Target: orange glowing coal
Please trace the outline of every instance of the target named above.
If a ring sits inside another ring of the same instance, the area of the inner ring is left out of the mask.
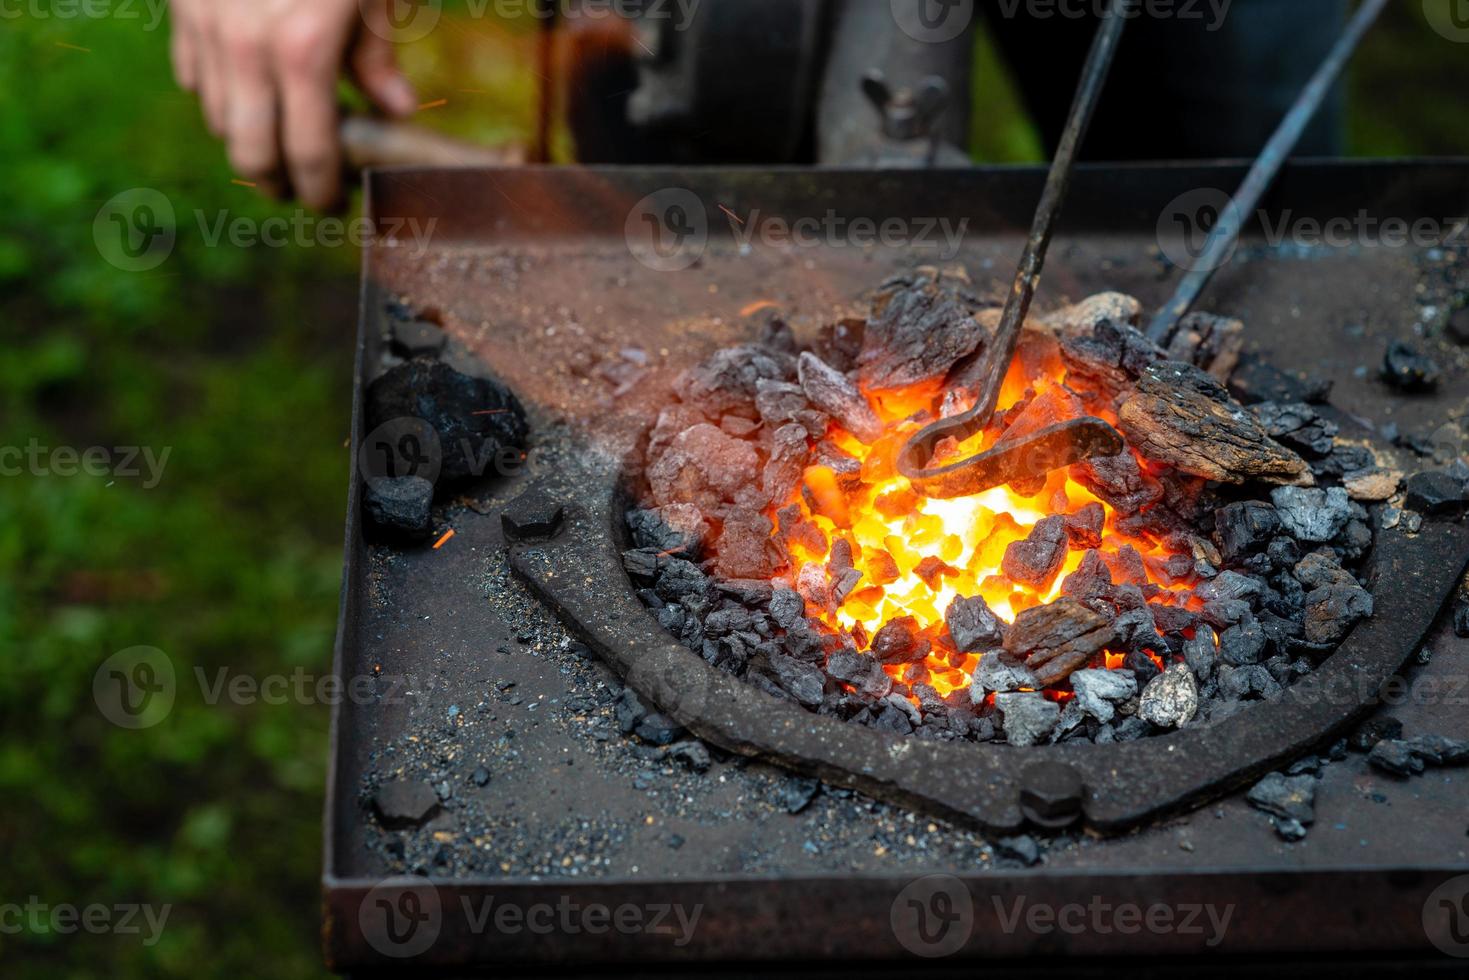
[[[1112,509],[1063,469],[1045,476],[1041,488],[1006,486],[965,498],[944,500],[921,497],[896,470],[895,459],[904,442],[920,427],[912,416],[932,407],[940,391],[928,388],[865,393],[887,428],[884,436],[868,446],[834,424],[826,439],[860,462],[860,472],[847,472],[825,460],[809,467],[792,498],[772,506],[771,517],[794,506],[822,535],[790,535],[776,525],[793,562],[788,574],[798,584],[806,567],[824,577],[834,548],[845,540],[861,578],[850,593],[824,607],[807,599],[807,613],[866,649],[883,625],[910,616],[931,648],[921,665],[940,696],[968,686],[981,654],[959,654],[949,637],[943,616],[954,598],[982,596],[994,612],[1009,623],[1022,611],[1059,599],[1065,578],[1081,564],[1087,549],[1072,545],[1055,575],[1040,585],[1014,581],[1002,568],[1008,546],[1027,539],[1039,521],[1053,515],[1076,515],[1089,505],[1105,514],[1098,552],[1106,564],[1122,567],[1123,549],[1130,546],[1142,557],[1149,581],[1163,590],[1155,603],[1184,603],[1194,583],[1159,573],[1160,565],[1172,554],[1158,541],[1119,532]],[[1067,384],[1066,370],[1058,356],[1017,359],[1005,381],[997,416],[1011,433],[1087,413]],[[1001,433],[996,429],[941,454],[952,460],[993,445]],[[1121,667],[1123,654],[1108,651],[1095,666]],[[884,668],[895,678],[906,679],[914,665],[900,664]],[[1137,456],[1145,472],[1157,472],[1159,467]]]

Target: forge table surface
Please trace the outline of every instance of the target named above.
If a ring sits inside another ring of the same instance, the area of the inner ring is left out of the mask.
[[[815,909],[834,915],[845,882],[905,880],[936,872],[996,882],[1126,878],[1139,895],[1163,895],[1190,879],[1228,881],[1238,899],[1302,889],[1389,886],[1387,876],[1469,873],[1469,770],[1441,769],[1404,781],[1370,768],[1358,752],[1323,768],[1309,836],[1287,844],[1239,792],[1118,839],[1075,833],[1036,838],[1041,862],[1027,868],[1024,842],[993,843],[970,829],[844,790],[817,790],[776,767],[720,755],[702,775],[652,756],[619,731],[612,707],[622,684],[583,650],[510,571],[498,512],[547,467],[575,474],[588,452],[619,456],[633,444],[678,371],[720,347],[750,336],[752,303],[776,302],[805,339],[893,272],[919,264],[964,264],[979,290],[1004,293],[1041,175],[1011,170],[927,175],[603,172],[382,172],[369,181],[374,216],[440,217],[431,248],[373,246],[366,257],[358,390],[381,371],[388,302],[435,315],[450,338],[449,360],[502,378],[529,407],[534,429],[533,471],[482,482],[435,508],[435,528],[456,532],[440,549],[369,546],[351,514],[337,667],[343,678],[371,677],[372,694],[337,709],[326,831],[327,944],[344,967],[372,957],[344,920],[365,886],[405,872],[499,895],[518,888],[626,895],[680,881],[690,892],[817,881]],[[1248,239],[1199,305],[1244,321],[1251,351],[1334,382],[1332,405],[1378,429],[1388,424],[1459,446],[1469,384],[1465,351],[1436,338],[1448,301],[1469,285],[1469,236],[1456,247],[1299,247]],[[1151,310],[1167,297],[1179,274],[1159,256],[1157,225],[1177,196],[1199,187],[1232,188],[1241,171],[1224,167],[1086,169],[1079,177],[1036,303],[1041,312],[1107,289],[1134,294]],[[1266,208],[1300,216],[1469,214],[1469,169],[1455,165],[1293,166]],[[740,246],[719,206],[748,219],[763,205],[778,214],[799,196],[816,214],[970,217],[960,249]],[[1442,617],[1427,646],[1432,659],[1407,671],[1408,691],[1384,709],[1412,734],[1469,735],[1469,646]],[[672,185],[691,189],[713,214],[707,250],[692,268],[661,272],[633,258],[623,218],[640,196]],[[1239,951],[1333,948],[1327,940],[1393,950],[1407,913],[1364,923],[1350,894],[1319,929],[1257,917],[1229,939]],[[444,799],[437,816],[413,830],[382,829],[369,804],[375,785],[398,777],[430,782]],[[1446,381],[1434,396],[1394,396],[1376,374],[1391,339],[1411,339],[1445,366]],[[708,957],[817,953],[851,935],[779,940],[774,953],[742,949],[736,930],[711,940]],[[445,962],[474,962],[500,948],[492,942],[456,947]],[[509,944],[505,958],[538,959],[537,946]],[[867,954],[902,955],[890,937]]]

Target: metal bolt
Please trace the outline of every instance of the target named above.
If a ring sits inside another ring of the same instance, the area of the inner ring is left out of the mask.
[[[1080,773],[1068,764],[1056,762],[1041,762],[1030,765],[1021,772],[1020,805],[1023,814],[1032,822],[1049,829],[1057,829],[1069,826],[1081,818],[1085,788]]]
[[[540,491],[532,490],[521,495],[503,509],[501,515],[503,533],[506,539],[512,541],[524,541],[553,538],[560,533],[564,523],[564,505],[551,499]]]

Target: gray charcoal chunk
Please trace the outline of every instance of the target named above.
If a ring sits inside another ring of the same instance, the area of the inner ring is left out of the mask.
[[[685,734],[684,729],[675,721],[662,713],[651,712],[638,721],[633,732],[641,739],[654,745],[670,745]]]
[[[770,615],[777,625],[783,629],[789,629],[805,616],[805,599],[798,593],[788,588],[779,588],[774,591],[770,604]]]
[[[1343,569],[1335,555],[1331,551],[1323,550],[1306,555],[1296,564],[1293,571],[1294,578],[1309,591],[1334,586],[1357,587],[1358,583],[1352,575]]]
[[[777,792],[778,805],[791,815],[800,813],[815,799],[821,788],[820,780],[808,777],[792,776],[785,780],[780,786]]]
[[[1368,756],[1369,764],[1391,774],[1405,777],[1421,774],[1425,769],[1425,762],[1413,752],[1405,741],[1383,740],[1374,745]]]
[[[972,315],[973,308],[944,284],[926,276],[911,287],[893,290],[867,327],[858,361],[861,381],[870,390],[894,389],[941,378],[959,361],[978,350],[986,333]]]
[[[889,703],[884,705],[874,718],[872,725],[876,729],[898,735],[907,735],[912,733],[913,725],[909,715],[894,704]]]
[[[1271,819],[1277,834],[1282,840],[1289,842],[1298,842],[1307,836],[1307,828],[1303,823],[1295,819],[1275,817]]]
[[[615,714],[619,727],[623,734],[632,734],[636,728],[637,724],[648,714],[648,709],[634,691],[630,688],[625,688],[615,706]]]
[[[678,433],[666,449],[648,468],[647,474],[652,495],[660,506],[683,503],[694,504],[704,513],[716,513],[725,502],[735,502],[740,491],[753,487],[760,469],[759,458],[752,444],[729,435],[714,425],[701,423]]]
[[[792,423],[779,428],[772,437],[770,455],[762,473],[761,486],[767,498],[778,506],[790,500],[801,481],[810,453],[807,430],[801,425]]]
[[[1308,459],[1321,459],[1331,454],[1335,445],[1335,438],[1339,430],[1336,424],[1322,418],[1314,408],[1302,402],[1288,403],[1266,402],[1253,407],[1252,411],[1264,427],[1269,436]]]
[[[891,679],[882,669],[882,665],[876,658],[850,650],[842,650],[832,655],[826,665],[826,672],[838,681],[852,686],[860,695],[874,700],[887,695],[892,685]]]
[[[1130,671],[1120,670],[1087,669],[1072,673],[1070,680],[1076,696],[1074,702],[1088,715],[1103,723],[1111,722],[1116,714],[1117,706],[1136,696],[1138,692],[1136,678]]]
[[[1218,673],[1221,693],[1228,699],[1237,701],[1244,700],[1272,699],[1282,694],[1282,687],[1263,665],[1254,665],[1234,667],[1226,665],[1220,668]]]
[[[373,795],[373,806],[383,826],[394,828],[406,828],[420,825],[438,810],[440,803],[439,795],[428,782],[420,780],[397,779],[381,784]]]
[[[1224,600],[1207,603],[1199,613],[1199,618],[1216,629],[1223,630],[1237,625],[1248,620],[1251,614],[1251,604],[1244,600]]]
[[[683,559],[671,558],[662,563],[654,589],[658,596],[668,602],[673,602],[695,598],[707,598],[711,593],[712,585],[710,579],[696,565]]]
[[[1304,637],[1312,644],[1338,644],[1359,620],[1372,615],[1374,604],[1371,594],[1358,587],[1336,585],[1314,590],[1305,597]]]
[[[800,356],[799,373],[802,389],[812,404],[831,416],[836,422],[862,442],[871,444],[883,435],[883,425],[864,396],[848,378],[808,351]]]
[[[1300,541],[1317,544],[1329,542],[1343,530],[1351,516],[1351,502],[1344,488],[1337,487],[1328,489],[1293,487],[1276,487],[1270,495],[1285,530]]]
[[[1389,717],[1378,717],[1369,720],[1360,725],[1347,741],[1348,748],[1360,752],[1368,752],[1381,741],[1398,739],[1404,730],[1401,720]]]
[[[1418,472],[1408,479],[1406,504],[1409,509],[1421,514],[1434,515],[1451,512],[1463,506],[1465,499],[1465,482],[1444,471]]]
[[[1267,638],[1264,628],[1257,620],[1250,618],[1243,622],[1225,629],[1219,638],[1219,654],[1224,663],[1235,667],[1261,663],[1266,650]]]
[[[1200,585],[1195,591],[1195,595],[1204,602],[1238,600],[1254,600],[1262,596],[1266,585],[1258,578],[1233,571],[1224,571],[1217,577]]]
[[[1114,740],[1118,742],[1126,742],[1135,741],[1150,734],[1151,730],[1150,723],[1143,719],[1134,715],[1126,718],[1115,726],[1113,734]]]
[[[1008,741],[1011,745],[1026,747],[1041,744],[1047,740],[1059,720],[1061,708],[1056,703],[1048,700],[1038,693],[1004,693],[996,695],[995,703],[1003,719],[1004,730]]]
[[[674,389],[682,401],[696,406],[711,419],[727,415],[754,417],[758,385],[761,380],[790,381],[795,373],[794,358],[753,344],[719,350],[703,363],[687,371],[674,382]]]
[[[950,636],[960,653],[978,653],[988,651],[1003,646],[1005,631],[1004,622],[992,612],[983,598],[978,596],[970,598],[960,596],[952,601],[945,613],[945,620]]]
[[[1385,354],[1381,373],[1384,380],[1390,385],[1404,392],[1417,393],[1431,392],[1437,388],[1442,374],[1440,367],[1435,361],[1404,341],[1397,340],[1390,343]]]
[[[809,707],[817,707],[822,703],[825,681],[822,671],[812,665],[783,654],[774,653],[769,656],[770,665],[780,686],[794,697],[796,701]]]
[[[679,762],[694,773],[704,773],[711,767],[711,759],[709,751],[701,742],[694,740],[684,740],[668,746],[663,753],[664,758]]]
[[[1213,629],[1200,625],[1193,638],[1185,641],[1183,651],[1185,662],[1198,679],[1205,681],[1213,677],[1219,661],[1219,653]]]
[[[427,480],[417,475],[397,478],[379,477],[368,479],[364,502],[365,512],[370,524],[382,532],[410,540],[423,540],[431,535],[431,510],[435,487]]]
[[[763,422],[773,430],[790,423],[796,423],[818,438],[825,435],[829,421],[827,414],[811,405],[800,385],[782,381],[760,380],[757,387],[756,406]]]
[[[690,504],[673,504],[662,508],[638,509],[629,512],[627,520],[637,548],[651,549],[671,555],[677,555],[696,561],[708,536],[709,525],[698,508]]]
[[[1429,766],[1459,766],[1469,764],[1469,740],[1460,740],[1437,735],[1427,735],[1404,740],[1386,740],[1378,742],[1368,755],[1368,761],[1376,767],[1393,774],[1403,776],[1419,775]]]
[[[1002,856],[1019,862],[1028,867],[1034,866],[1040,862],[1041,858],[1039,846],[1036,840],[1028,834],[1009,837],[1000,838],[994,842],[995,851]]]
[[[1262,501],[1244,501],[1230,504],[1216,511],[1214,538],[1224,559],[1231,562],[1238,562],[1250,555],[1264,551],[1280,530],[1281,521],[1274,507]]]
[[[1314,777],[1307,775],[1289,777],[1277,772],[1266,776],[1248,792],[1247,799],[1250,804],[1261,810],[1279,818],[1293,820],[1307,826],[1314,824],[1314,803],[1317,781]]]
[[[1025,688],[1035,688],[1040,686],[1034,675],[1025,666],[1012,663],[999,653],[991,653],[981,658],[971,679],[971,701],[978,707],[989,693],[1009,693]]]

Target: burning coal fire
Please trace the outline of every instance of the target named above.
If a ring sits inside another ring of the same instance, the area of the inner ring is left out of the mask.
[[[1337,443],[1337,427],[1304,403],[1239,405],[1223,386],[1239,359],[1240,324],[1195,314],[1160,348],[1134,328],[1139,304],[1118,294],[1101,295],[1026,328],[991,425],[965,444],[937,447],[936,466],[1086,415],[1104,420],[1125,436],[1125,451],[1051,471],[1039,463],[1001,487],[954,500],[924,497],[897,469],[897,456],[911,435],[940,415],[963,409],[949,381],[985,345],[999,311],[973,294],[963,275],[920,269],[877,290],[869,314],[830,325],[808,346],[770,309],[760,342],[722,350],[680,378],[648,441],[644,505],[628,514],[635,545],[623,561],[662,624],[711,664],[808,708],[895,732],[1029,744],[1080,737],[1103,741],[1137,737],[1227,713],[1244,700],[1271,697],[1335,648],[1355,621],[1371,613],[1371,598],[1347,569],[1366,554],[1373,540],[1361,500],[1395,492],[1397,482],[1365,449]]]
[[[1020,613],[1061,599],[1064,580],[1094,551],[1115,579],[1158,588],[1153,602],[1187,608],[1196,584],[1192,555],[1169,550],[1163,542],[1118,531],[1115,512],[1066,469],[1038,476],[1031,487],[1006,486],[951,501],[922,497],[896,469],[895,458],[902,445],[917,429],[915,406],[934,402],[933,388],[921,385],[865,395],[883,423],[883,434],[869,446],[836,423],[826,437],[845,456],[809,465],[791,499],[774,508],[779,535],[791,557],[791,574],[812,615],[838,633],[850,634],[860,650],[897,645],[926,649],[924,656],[884,667],[894,678],[923,678],[942,695],[969,686],[981,653],[956,648],[945,618],[955,601],[978,596],[1008,625]],[[1088,414],[1066,386],[1065,366],[1054,356],[1041,377],[1030,376],[1031,364],[1017,362],[1009,372],[1000,404],[1005,432],[1023,431]],[[944,456],[955,460],[992,446],[1001,434],[994,431],[951,449]],[[1120,667],[1126,651],[1102,649],[1101,661]],[[1163,468],[1130,450],[1143,473]]]

